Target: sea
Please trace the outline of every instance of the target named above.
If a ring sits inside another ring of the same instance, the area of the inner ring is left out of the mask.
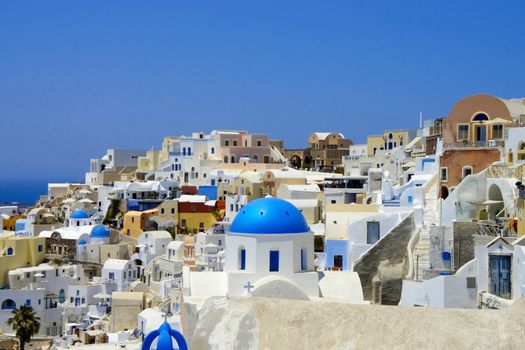
[[[55,179],[0,179],[0,205],[17,204],[22,207],[32,206],[38,199],[42,195],[47,195],[47,191],[48,183],[61,182],[79,182],[72,179],[63,179],[59,180]]]

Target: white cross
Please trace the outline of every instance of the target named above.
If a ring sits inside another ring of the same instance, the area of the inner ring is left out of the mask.
[[[255,287],[248,281],[246,285],[244,285],[244,287],[247,291],[248,295],[249,294],[251,293],[251,289]]]

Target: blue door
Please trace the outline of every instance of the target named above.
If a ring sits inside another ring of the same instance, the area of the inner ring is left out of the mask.
[[[278,272],[279,270],[279,251],[275,250],[276,251],[270,251],[269,258],[269,271],[272,272]]]
[[[511,282],[510,278],[511,274],[511,256],[507,255],[490,255],[490,291],[491,293],[500,297],[510,299],[511,297]]]

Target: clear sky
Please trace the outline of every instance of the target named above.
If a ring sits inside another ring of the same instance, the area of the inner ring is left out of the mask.
[[[426,118],[445,116],[458,98],[478,92],[485,92],[504,97],[524,96],[525,57],[524,1],[237,1],[0,1],[0,182],[7,179],[82,180],[90,158],[101,157],[106,148],[159,148],[163,136],[225,128],[232,128],[269,133],[271,138],[283,139],[288,147],[303,146],[310,131],[339,131],[358,142],[365,142],[367,134],[381,133],[385,128],[416,128],[421,110]]]

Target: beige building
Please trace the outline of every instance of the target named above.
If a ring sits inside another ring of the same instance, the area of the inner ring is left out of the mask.
[[[110,321],[110,330],[113,332],[117,332],[125,330],[133,330],[137,328],[137,319],[139,314],[145,307],[145,293],[141,292],[112,292],[112,307]]]

